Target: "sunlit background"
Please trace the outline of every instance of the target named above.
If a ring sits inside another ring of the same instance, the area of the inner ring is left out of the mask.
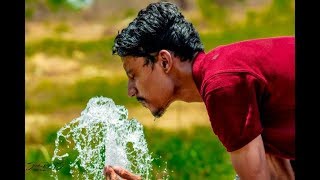
[[[78,117],[90,98],[97,96],[102,96],[112,98],[116,104],[125,106],[129,112],[129,118],[135,117],[143,124],[150,153],[162,159],[153,161],[153,171],[154,177],[161,177],[161,170],[165,165],[171,179],[203,179],[232,180],[235,176],[228,154],[211,129],[207,114],[204,105],[200,103],[192,103],[176,102],[171,105],[164,116],[155,121],[150,112],[132,99],[127,96],[127,79],[120,58],[112,55],[111,49],[115,35],[130,22],[134,19],[140,9],[155,1],[137,0],[25,0],[25,61],[26,65],[25,84],[26,89],[25,110],[25,173],[26,179],[50,179],[50,169],[43,167],[31,167],[32,163],[46,163],[51,162],[57,130],[73,119]],[[169,2],[177,3],[185,17],[194,24],[207,51],[220,45],[253,38],[294,35],[295,4],[293,0],[177,0]],[[61,171],[61,179],[73,179],[66,168]]]

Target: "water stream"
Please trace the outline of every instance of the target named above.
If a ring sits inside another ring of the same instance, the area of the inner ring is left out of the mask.
[[[128,111],[124,106],[116,105],[112,99],[104,97],[94,97],[89,100],[85,109],[81,112],[81,116],[72,120],[60,129],[57,133],[57,137],[55,143],[55,148],[52,160],[52,176],[57,179],[60,168],[57,164],[60,162],[69,162],[70,172],[74,179],[105,179],[103,172],[104,165],[115,165],[120,166],[134,173],[139,175],[144,179],[151,179],[150,174],[152,170],[152,158],[151,153],[149,153],[143,130],[143,126],[135,119],[128,120]]]

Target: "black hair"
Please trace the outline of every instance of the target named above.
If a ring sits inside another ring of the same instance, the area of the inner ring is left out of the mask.
[[[162,48],[173,52],[175,55],[180,57],[181,61],[192,60],[196,52],[205,50],[204,49],[198,33],[193,27],[192,23],[186,21],[186,20],[179,10],[177,6],[168,2],[159,2],[150,4],[144,9],[140,10],[136,18],[132,22],[115,37],[112,49],[112,53],[122,57],[127,56],[146,57],[147,61],[146,63],[154,63],[155,59],[151,54],[160,51]]]

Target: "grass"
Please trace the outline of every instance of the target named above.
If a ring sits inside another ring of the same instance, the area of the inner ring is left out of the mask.
[[[128,98],[127,93],[127,80],[120,80],[116,82],[112,83],[108,81],[103,77],[92,77],[94,78],[82,79],[78,79],[75,83],[70,85],[58,84],[53,81],[49,80],[44,80],[38,83],[35,88],[29,90],[27,89],[25,104],[26,112],[30,113],[34,112],[49,113],[53,112],[70,107],[77,107],[82,106],[87,103],[89,99],[95,96],[102,96],[111,98],[116,104],[129,105],[138,105],[138,102],[133,98]]]
[[[31,42],[27,42],[25,48],[25,54],[28,58],[38,52],[42,52],[49,55],[58,55],[64,57],[73,58],[74,52],[79,51],[85,54],[89,57],[90,61],[97,61],[101,62],[109,60],[112,55],[111,49],[113,41],[111,38],[107,38],[98,40],[90,41],[85,41],[85,42],[73,40],[67,40],[55,38],[48,38],[37,41]]]
[[[167,168],[170,174],[170,179],[217,179],[221,180],[226,179],[233,179],[235,174],[229,161],[229,157],[224,148],[213,133],[210,127],[194,127],[192,131],[180,130],[182,131],[162,131],[154,129],[146,129],[146,138],[149,139],[148,143],[151,152],[161,157],[160,162],[155,160],[155,167],[164,166],[163,161],[161,165],[161,159],[167,162]]]
[[[197,126],[191,131],[182,130],[176,131],[169,131],[150,128],[144,128],[145,135],[148,145],[149,151],[155,159],[152,161],[153,169],[153,179],[159,178],[165,176],[165,168],[169,175],[169,179],[213,179],[226,180],[233,179],[235,175],[234,171],[229,160],[229,156],[217,138],[213,133],[210,127],[205,127]],[[40,145],[26,145],[26,163],[30,163],[25,167],[28,169],[25,174],[27,179],[49,179],[51,171],[48,167],[53,151],[53,146],[57,129],[44,132],[43,139],[43,143]],[[64,166],[58,176],[64,179],[72,179],[67,166]],[[66,160],[63,164],[68,164],[71,158]]]

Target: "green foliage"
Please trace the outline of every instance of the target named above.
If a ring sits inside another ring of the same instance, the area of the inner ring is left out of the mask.
[[[137,13],[135,9],[130,8],[128,9],[124,12],[124,17],[133,17],[137,15]]]
[[[214,1],[216,0],[198,0],[197,2],[199,6],[200,11],[205,20],[206,19],[207,20],[209,21],[203,21],[208,23],[210,27],[220,26],[224,27],[228,25],[227,19],[228,15],[228,13],[225,8],[225,7],[220,6]]]
[[[198,2],[202,13],[205,17],[206,21],[204,22],[209,22],[213,28],[223,28],[222,33],[210,33],[202,34],[200,29],[201,38],[207,49],[212,48],[220,44],[227,43],[252,38],[256,38],[272,36],[290,35],[294,35],[294,15],[293,0],[274,0],[269,7],[261,12],[257,11],[248,11],[246,21],[241,25],[233,25],[228,24],[227,15],[223,7],[217,5],[214,1],[206,0],[199,0]],[[27,43],[26,44],[25,52],[28,57],[38,52],[42,52],[51,55],[58,55],[66,57],[72,57],[74,51],[81,51],[92,60],[104,61],[111,59],[111,51],[113,43],[113,37],[105,38],[99,40],[82,42],[69,40],[57,39],[45,39],[40,41]],[[127,13],[132,15],[132,11],[128,9]]]
[[[35,88],[27,92],[27,97],[33,97],[26,99],[26,112],[38,112],[47,113],[52,112],[69,107],[76,107],[83,106],[87,103],[89,99],[95,96],[101,96],[108,97],[114,100],[115,104],[130,105],[138,105],[137,101],[127,96],[127,80],[121,80],[114,83],[109,82],[103,77],[92,77],[94,78],[83,79],[77,80],[74,84],[70,85],[64,85],[58,84],[53,81],[49,80],[44,80],[38,84]]]
[[[292,5],[294,1],[290,0],[273,0],[270,6],[265,9],[261,11],[248,11],[246,18],[243,24],[236,25],[232,26],[224,26],[224,30],[220,33],[200,33],[200,37],[207,51],[218,46],[243,40],[258,38],[277,36],[287,36],[289,35],[294,36],[294,9]],[[210,22],[213,18],[208,17]]]
[[[56,12],[60,10],[70,11],[75,10],[77,9],[75,8],[66,1],[68,0],[46,0],[46,3],[49,8],[52,12]]]
[[[213,133],[210,127],[194,127],[191,132],[186,130],[178,131],[163,131],[155,129],[146,129],[146,139],[151,139],[148,142],[148,146],[151,152],[153,152],[155,157],[160,157],[154,161],[154,166],[155,172],[161,172],[166,165],[171,179],[218,179],[225,180],[233,179],[235,175],[227,153],[226,153],[225,149],[217,138]]]
[[[53,6],[61,6],[67,1],[65,0],[47,0],[47,2]]]
[[[54,30],[57,34],[59,34],[70,31],[70,27],[66,24],[65,23],[61,23],[55,27]]]
[[[218,20],[225,19],[226,15],[226,11],[224,7],[220,6],[213,0],[198,0],[198,4],[202,14],[205,18],[216,20]]]
[[[248,11],[247,13],[247,17],[245,26],[245,30],[246,28],[250,34],[250,32],[262,31],[266,34],[280,33],[285,34],[292,35],[294,32],[294,14],[293,1],[291,0],[273,0],[270,6],[265,10],[260,12],[256,11]]]
[[[38,41],[26,43],[25,49],[25,53],[27,57],[31,56],[38,52],[42,52],[51,55],[57,55],[70,58],[73,57],[74,51],[80,51],[91,57],[90,60],[94,60],[103,61],[109,60],[112,55],[112,51],[113,39],[109,38],[101,39],[94,41],[87,41],[83,42],[74,40],[68,40],[53,38],[49,38]],[[64,26],[57,29],[68,30],[68,26]]]
[[[92,1],[90,0],[47,0],[47,3],[51,6],[52,10],[62,9],[69,10],[82,10],[80,9],[90,5]]]
[[[25,13],[25,18],[28,19],[32,18],[32,17],[34,13],[34,9],[27,7],[26,6]]]

